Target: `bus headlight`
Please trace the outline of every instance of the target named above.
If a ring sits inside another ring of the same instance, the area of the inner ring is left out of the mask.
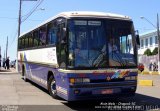
[[[89,83],[90,81],[90,79],[88,78],[71,78],[69,79],[70,83]]]
[[[137,76],[128,76],[130,77],[125,77],[125,80],[137,80]]]

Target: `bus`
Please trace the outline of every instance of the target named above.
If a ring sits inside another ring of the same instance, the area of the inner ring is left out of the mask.
[[[25,33],[21,34],[18,40],[18,70],[22,75],[22,76],[25,81],[29,80],[32,81],[48,90],[50,95],[54,98],[60,97],[68,101],[88,100],[93,99],[98,99],[110,97],[132,96],[135,94],[137,86],[137,51],[139,43],[139,37],[134,28],[133,22],[131,18],[127,16],[117,14],[100,12],[78,11],[77,12],[73,11],[74,12],[64,12],[57,15],[53,17],[45,22],[30,30]]]

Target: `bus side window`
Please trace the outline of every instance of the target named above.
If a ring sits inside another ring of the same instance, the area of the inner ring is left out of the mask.
[[[28,47],[32,47],[33,45],[33,36],[31,32],[28,37],[29,41]]]
[[[25,39],[23,38],[21,38],[21,49],[24,49],[25,47]]]
[[[47,39],[47,44],[50,45],[55,45],[56,44],[56,40],[57,36],[56,38],[57,29],[55,25],[53,24],[55,23],[50,23],[48,26]]]
[[[22,39],[20,37],[18,40],[18,49],[21,49],[22,48],[22,44],[21,43]]]
[[[25,37],[25,48],[28,48],[28,33]]]
[[[33,32],[33,40],[34,38],[33,43],[33,47],[37,47],[39,43],[39,38],[38,31],[37,30]]]
[[[39,45],[42,46],[46,45],[46,39],[47,33],[46,26],[44,26],[40,28],[39,33],[40,41]]]

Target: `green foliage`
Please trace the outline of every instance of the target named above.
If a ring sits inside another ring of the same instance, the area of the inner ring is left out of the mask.
[[[158,53],[158,47],[154,47],[156,48],[152,51],[152,55],[157,55]]]
[[[152,53],[150,49],[146,49],[144,53],[144,55],[151,56],[152,54]]]

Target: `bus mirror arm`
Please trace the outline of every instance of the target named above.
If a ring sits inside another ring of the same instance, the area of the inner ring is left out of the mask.
[[[137,45],[141,45],[140,44],[139,31],[137,30],[135,31],[136,41]]]
[[[140,45],[140,42],[139,35],[136,35],[136,39],[137,45]]]

